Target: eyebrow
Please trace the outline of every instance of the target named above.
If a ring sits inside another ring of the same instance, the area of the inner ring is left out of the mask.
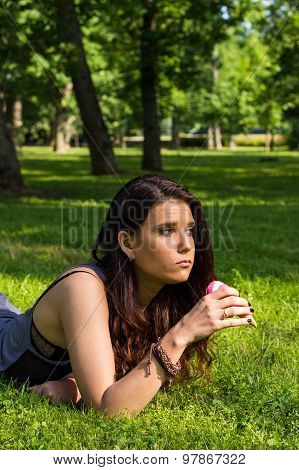
[[[166,225],[175,226],[179,225],[178,224],[177,222],[166,222],[159,224],[154,227],[154,228],[158,228]],[[191,222],[188,222],[186,226],[195,225],[195,222],[193,221],[189,221]]]

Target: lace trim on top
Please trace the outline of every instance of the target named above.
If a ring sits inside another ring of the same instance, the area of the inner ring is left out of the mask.
[[[34,345],[37,349],[40,354],[49,359],[56,360],[69,360],[68,350],[62,348],[58,346],[52,345],[40,334],[32,320],[31,331],[31,335],[32,341]]]
[[[53,345],[42,336],[37,329],[32,318],[31,333],[31,337],[32,341],[39,352],[45,357],[49,359],[56,360],[70,360],[67,349],[64,349],[58,346]],[[79,270],[64,274],[53,282],[42,294],[37,300],[31,309],[33,310],[41,298],[53,287],[59,282],[63,279],[75,273],[80,272],[85,272],[92,275],[98,279],[99,277],[96,275],[87,271]]]

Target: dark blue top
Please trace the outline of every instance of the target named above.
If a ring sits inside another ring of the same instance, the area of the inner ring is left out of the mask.
[[[60,279],[56,278],[53,282],[41,295],[36,301],[33,306],[28,308],[24,313],[20,312],[16,307],[12,306],[5,296],[0,293],[0,372],[4,371],[20,358],[26,351],[30,351],[30,353],[47,364],[53,366],[57,365],[57,361],[47,358],[39,353],[35,346],[32,344],[31,335],[32,317],[34,308],[43,295],[52,287],[58,283],[61,279],[61,275],[76,267],[81,267],[85,266],[93,269],[100,278],[105,282],[105,275],[102,269],[95,262],[76,265],[69,268],[59,275]],[[70,360],[59,360],[59,365],[63,366],[70,365]]]

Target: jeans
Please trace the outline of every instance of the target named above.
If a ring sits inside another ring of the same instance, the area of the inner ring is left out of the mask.
[[[3,309],[7,309],[17,314],[21,314],[22,313],[17,307],[12,304],[11,304],[6,295],[0,293],[0,310]]]

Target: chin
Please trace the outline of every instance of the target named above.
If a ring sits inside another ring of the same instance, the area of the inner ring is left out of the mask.
[[[181,273],[177,273],[166,280],[164,281],[168,284],[176,284],[181,283],[187,281],[190,275],[190,271],[188,271],[186,270],[183,274]]]

